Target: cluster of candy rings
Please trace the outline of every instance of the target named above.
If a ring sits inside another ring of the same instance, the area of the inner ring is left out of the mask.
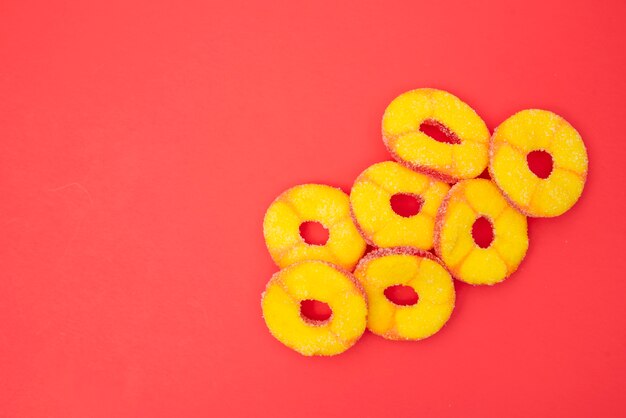
[[[564,119],[549,111],[532,109],[518,112],[501,123],[491,135],[485,124],[472,108],[450,93],[433,89],[418,89],[401,94],[389,104],[383,116],[382,131],[384,143],[395,160],[374,164],[360,174],[348,195],[339,189],[319,184],[299,185],[284,192],[269,206],[264,219],[263,230],[269,254],[281,269],[271,278],[262,297],[263,317],[272,335],[287,346],[304,355],[336,355],[353,346],[367,328],[374,334],[393,340],[419,340],[437,333],[450,318],[455,304],[454,279],[474,285],[493,285],[506,279],[518,268],[528,249],[527,217],[554,217],[562,214],[572,207],[580,197],[586,180],[588,161],[585,146],[578,132]],[[327,243],[319,245],[306,243],[299,229],[306,222],[320,222],[328,232]],[[527,159],[532,152],[545,152],[552,158],[552,171],[546,176],[538,176],[530,168]],[[419,211],[410,217],[395,213],[391,201],[397,195],[410,195],[420,203]],[[303,314],[302,307],[307,301],[324,302],[330,309],[331,315],[324,319],[312,319]],[[472,234],[473,225],[481,218],[490,223],[493,237],[487,245],[478,245]],[[399,287],[412,290],[417,300],[403,305],[388,298],[388,290]],[[427,125],[440,127],[453,140],[448,143],[439,141],[423,132]],[[491,179],[476,178],[488,168]],[[368,244],[376,249],[365,254]]]

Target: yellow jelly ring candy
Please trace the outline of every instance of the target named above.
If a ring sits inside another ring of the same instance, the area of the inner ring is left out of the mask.
[[[554,217],[562,214],[571,208],[581,195],[586,180],[588,165],[587,153],[582,139],[576,130],[563,118],[549,111],[532,109],[520,111],[506,120],[495,130],[491,140],[489,169],[491,176],[506,196],[522,213],[532,217]],[[546,178],[538,177],[529,167],[527,159],[532,152],[547,152],[552,160],[552,170]]]
[[[270,206],[266,212],[263,225],[265,241],[271,256],[278,266],[282,268],[299,261],[308,260],[323,260],[340,266],[351,271],[366,250],[366,243],[359,233],[351,217],[349,199],[348,195],[339,189],[324,185],[309,184],[292,187],[280,195]],[[321,223],[328,231],[328,238],[326,243],[322,245],[308,244],[300,234],[301,225],[311,221]]]
[[[491,285],[502,281],[515,271],[525,256],[528,246],[527,221],[526,217],[509,204],[494,183],[485,179],[473,179],[459,182],[451,188],[438,213],[435,228],[435,251],[456,279],[475,285]],[[473,225],[481,218],[487,220],[491,224],[493,236],[490,243],[481,248],[475,241],[472,234]]]
[[[429,252],[408,247],[399,247],[377,250],[366,255],[359,263],[354,274],[366,291],[369,308],[367,327],[373,333],[388,339],[397,340],[418,340],[426,338],[438,332],[450,318],[455,302],[455,292],[452,277],[439,260]],[[398,304],[388,298],[388,291],[398,286],[411,288],[417,295],[417,301],[411,304]]]
[[[438,209],[450,187],[445,183],[409,169],[395,162],[388,161],[375,164],[366,169],[355,181],[350,194],[351,209],[358,227],[366,241],[376,247],[386,247],[409,246],[427,250],[433,247],[434,220]],[[392,207],[391,199],[399,195],[408,195],[418,200],[421,204],[419,211],[411,216],[406,217],[396,213]]]
[[[365,293],[352,275],[328,263],[319,261],[305,261],[292,265],[276,273],[270,280],[262,297],[262,309],[264,319],[272,335],[286,346],[306,356],[318,355],[329,356],[342,353],[356,343],[365,330],[367,319],[367,305]],[[332,311],[331,317],[323,321],[310,320],[301,313],[302,302],[312,300],[326,303]]]
[[[441,90],[425,88],[407,92],[394,99],[385,110],[382,123],[382,131],[384,143],[394,158],[413,169],[439,178],[448,182],[476,177],[484,171],[488,163],[489,131],[484,122],[471,107],[452,94]],[[425,125],[435,125],[446,131],[456,139],[458,143],[448,143],[440,142],[421,131]]]

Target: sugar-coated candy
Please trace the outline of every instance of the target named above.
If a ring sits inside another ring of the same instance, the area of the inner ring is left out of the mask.
[[[452,277],[439,260],[429,252],[408,247],[380,249],[368,254],[360,261],[355,270],[355,276],[363,286],[367,294],[369,309],[367,327],[373,333],[388,339],[397,340],[418,340],[426,338],[436,333],[443,327],[450,317],[455,305],[455,291]],[[386,297],[385,290],[394,286],[410,286],[417,295],[417,303],[410,305],[398,305]]]
[[[322,261],[304,261],[285,268],[272,276],[262,297],[262,309],[264,319],[272,335],[286,346],[306,356],[318,355],[329,356],[340,354],[355,344],[365,330],[367,321],[367,303],[364,291],[352,275],[348,272]],[[331,317],[324,321],[312,320],[304,316],[301,311],[302,301],[313,300],[328,304],[332,311]]]
[[[445,91],[427,88],[423,88],[406,92],[395,98],[385,110],[382,123],[382,131],[384,143],[395,159],[413,169],[439,178],[448,182],[475,177],[482,173],[487,166],[490,133],[485,123],[471,107],[455,96]],[[458,140],[458,143],[447,143],[437,141],[420,130],[424,124],[437,126]]]
[[[359,233],[352,219],[348,195],[339,189],[327,185],[311,184],[306,184],[290,188],[275,199],[266,212],[263,224],[264,237],[269,253],[278,266],[282,268],[299,261],[308,260],[323,260],[340,266],[348,270],[352,270],[365,251],[366,243]],[[321,223],[328,231],[328,241],[322,245],[308,244],[300,234],[300,227],[303,223],[312,221]]]
[[[385,247],[410,246],[426,250],[432,249],[433,243],[434,220],[438,209],[449,188],[448,184],[411,170],[395,162],[388,161],[375,164],[363,171],[355,181],[350,194],[351,209],[357,226],[367,242],[376,247]],[[393,210],[391,202],[392,197],[399,194],[413,196],[421,203],[418,213],[408,217],[402,216]]]
[[[497,127],[491,139],[489,172],[492,178],[505,195],[522,213],[532,217],[554,217],[562,214],[571,208],[581,196],[586,179],[588,166],[588,160],[585,146],[579,133],[563,118],[549,111],[533,109],[521,111],[510,117]],[[552,157],[552,170],[546,178],[541,178],[533,173],[528,164],[527,156],[534,151],[545,151]]]
[[[451,188],[438,212],[435,229],[435,251],[456,279],[474,285],[490,285],[503,281],[515,271],[525,256],[528,246],[527,221],[526,217],[509,204],[500,191],[492,181],[484,179],[472,179],[459,182]],[[492,226],[493,238],[487,247],[483,248],[475,242],[472,231],[474,223],[481,217],[486,218]]]

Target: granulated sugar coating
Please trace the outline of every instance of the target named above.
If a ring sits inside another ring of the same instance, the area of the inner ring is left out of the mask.
[[[555,217],[570,209],[581,195],[587,175],[588,161],[585,146],[578,132],[560,116],[545,110],[523,110],[508,118],[490,135],[487,126],[471,107],[452,94],[438,89],[422,88],[402,93],[387,106],[382,119],[382,139],[395,161],[384,161],[369,166],[355,180],[349,196],[340,189],[318,184],[304,184],[285,191],[268,207],[263,224],[265,242],[272,258],[282,270],[273,276],[263,294],[262,305],[264,318],[273,336],[289,347],[306,356],[339,354],[353,345],[366,329],[389,340],[420,340],[435,334],[446,324],[454,309],[456,297],[453,278],[472,285],[493,285],[503,281],[516,271],[526,255],[529,246],[527,217]],[[319,223],[329,235],[326,240],[305,239],[301,228],[311,222]],[[305,307],[320,302],[327,304],[325,316],[307,316]],[[478,178],[488,168],[492,179]],[[364,256],[368,244],[376,248]]]
[[[497,127],[491,139],[489,171],[493,179],[513,205],[528,216],[535,217],[554,217],[562,214],[571,208],[581,195],[587,176],[588,161],[585,146],[579,133],[563,118],[549,111],[531,109],[521,111],[510,117]],[[546,151],[553,159],[553,169],[547,178],[540,178],[531,171],[526,160],[527,155],[534,151]]]
[[[455,96],[445,91],[427,88],[422,88],[403,93],[392,101],[385,110],[382,122],[382,131],[384,143],[395,159],[413,169],[449,182],[476,177],[482,173],[488,164],[488,150],[490,133],[484,122],[472,108]],[[419,130],[423,123],[437,125],[459,140],[459,144],[452,144],[439,142]]]
[[[369,312],[367,326],[370,331],[385,338],[393,340],[421,340],[434,334],[442,328],[450,317],[455,305],[455,291],[452,277],[437,258],[428,252],[408,247],[381,249],[368,254],[360,261],[355,270],[355,276],[363,286],[367,294],[369,306]],[[397,305],[385,297],[385,289],[397,285],[409,286],[418,294],[417,304],[407,306]]]
[[[525,256],[528,247],[527,218],[510,205],[493,182],[485,179],[473,179],[459,182],[451,188],[442,205],[437,216],[435,231],[435,251],[456,279],[473,285],[490,285],[503,281],[515,271]],[[482,248],[475,243],[472,233],[472,228],[475,221],[482,217],[487,218],[493,227],[493,240],[487,248]]]
[[[305,261],[291,265],[275,274],[268,283],[262,298],[263,317],[272,335],[286,346],[306,356],[318,355],[323,356],[330,356],[342,353],[356,343],[363,333],[366,327],[368,309],[364,291],[351,274],[325,262],[319,261]],[[300,310],[301,302],[306,300],[317,300],[328,304],[332,311],[331,317],[324,321],[313,321],[303,316]]]
[[[296,262],[306,260],[323,260],[340,266],[348,270],[352,270],[365,251],[366,243],[359,233],[351,217],[349,196],[339,189],[330,186],[314,184],[306,184],[293,187],[281,194],[271,205],[266,212],[263,225],[265,241],[271,256],[279,267],[285,267]],[[328,241],[323,245],[314,245],[306,243],[300,234],[300,224],[311,221],[320,222],[328,231]]]
[[[374,246],[385,248],[401,246],[410,246],[430,251],[433,245],[434,220],[438,209],[449,188],[447,184],[420,173],[411,170],[395,162],[388,161],[374,164],[361,173],[354,183],[350,195],[351,208],[356,224],[367,242]],[[391,198],[397,194],[411,195],[421,201],[421,206],[418,213],[412,216],[405,217],[394,212],[391,203]]]

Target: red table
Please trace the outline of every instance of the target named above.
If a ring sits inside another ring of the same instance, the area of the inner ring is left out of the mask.
[[[66,1],[6,0],[0,4],[0,417],[355,417],[625,417],[623,396],[626,379],[626,258],[623,253],[626,230],[624,117],[626,110],[625,2],[527,0],[523,2],[459,1],[348,2]],[[367,333],[355,347],[335,358],[304,358],[280,345],[268,332],[261,317],[260,294],[275,268],[264,247],[261,224],[265,209],[280,191],[303,182],[321,182],[349,189],[355,177],[370,164],[390,158],[381,141],[380,121],[384,108],[398,93],[417,87],[440,87],[472,104],[491,130],[517,110],[536,106],[558,112],[580,131],[588,147],[591,174],[580,202],[561,218],[529,221],[531,249],[515,276],[491,289],[457,284],[458,302],[451,321],[438,335],[418,343],[390,342]]]

